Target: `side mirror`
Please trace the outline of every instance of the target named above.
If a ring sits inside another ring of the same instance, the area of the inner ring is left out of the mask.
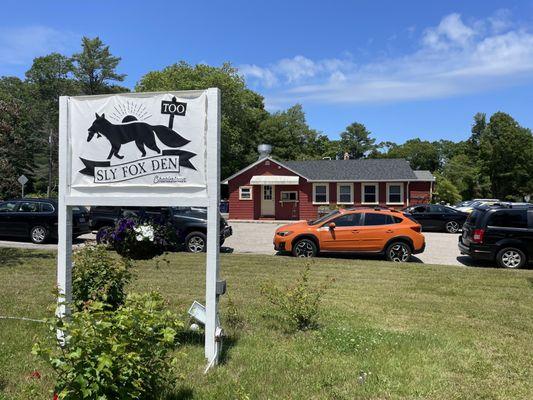
[[[337,225],[333,222],[331,222],[330,224],[329,222],[329,226],[328,224],[330,230],[334,230],[336,226]]]

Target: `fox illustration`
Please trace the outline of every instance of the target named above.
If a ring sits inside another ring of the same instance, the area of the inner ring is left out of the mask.
[[[105,118],[105,114],[99,115],[95,113],[96,118],[88,130],[87,142],[91,141],[95,134],[99,137],[104,135],[111,144],[111,149],[107,159],[109,160],[114,156],[119,159],[123,159],[119,152],[122,145],[133,141],[141,152],[142,157],[146,156],[145,146],[154,151],[161,153],[155,140],[155,134],[161,142],[169,147],[175,148],[183,146],[190,142],[173,130],[168,127],[161,125],[151,125],[147,123],[136,121],[123,124],[113,124]]]

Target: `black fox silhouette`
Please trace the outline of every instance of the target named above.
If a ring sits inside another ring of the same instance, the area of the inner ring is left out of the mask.
[[[168,127],[161,125],[151,125],[147,123],[136,121],[123,124],[113,124],[105,118],[105,114],[99,115],[95,113],[96,119],[88,130],[87,142],[91,141],[96,133],[97,137],[104,136],[108,139],[111,145],[111,149],[107,159],[109,160],[114,156],[119,159],[125,158],[119,154],[121,145],[134,141],[140,151],[143,158],[146,154],[145,146],[154,151],[161,153],[155,140],[155,134],[163,144],[169,147],[175,148],[183,146],[191,141],[184,138],[176,132]]]

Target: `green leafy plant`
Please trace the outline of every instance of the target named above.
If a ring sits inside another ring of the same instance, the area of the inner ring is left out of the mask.
[[[97,245],[95,246],[86,246],[76,251],[73,257],[73,297],[74,305],[80,310],[90,302],[94,301],[104,303],[106,308],[115,309],[121,305],[124,301],[126,296],[125,291],[125,286],[130,282],[132,275],[131,271],[132,267],[132,263],[129,259],[121,258],[114,256],[108,251],[104,245]]]
[[[176,380],[171,377],[175,361],[172,357],[172,351],[178,347],[176,336],[183,326],[176,316],[164,309],[164,301],[157,292],[144,294],[130,294],[123,305],[116,310],[108,310],[102,302],[92,302],[82,311],[74,312],[69,320],[56,318],[50,321],[50,334],[57,345],[48,347],[40,343],[34,344],[33,353],[42,356],[58,375],[55,387],[57,398],[66,400],[83,399],[158,399],[161,394],[173,389],[168,383]],[[67,333],[63,342],[59,341],[55,335],[58,328]]]
[[[310,281],[310,263],[307,263],[295,282],[285,287],[280,287],[270,283],[261,286],[261,294],[273,305],[277,308],[279,318],[290,328],[298,330],[306,330],[318,327],[318,320],[320,312],[320,305],[323,295],[327,288],[327,282],[320,285],[313,285]]]

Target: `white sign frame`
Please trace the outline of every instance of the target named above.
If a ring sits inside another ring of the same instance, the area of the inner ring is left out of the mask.
[[[206,296],[205,353],[209,367],[217,364],[221,348],[221,327],[219,326],[217,284],[220,278],[220,264],[219,245],[220,229],[219,214],[220,192],[220,134],[221,118],[220,91],[217,87],[204,90],[143,93],[126,93],[118,95],[132,98],[145,97],[152,95],[169,94],[180,98],[195,97],[205,92],[207,96],[206,141],[206,168],[207,196],[192,196],[180,197],[179,190],[151,193],[140,195],[131,190],[123,195],[106,196],[105,193],[99,192],[92,196],[77,196],[71,194],[70,179],[70,141],[68,104],[70,97],[62,96],[59,103],[59,167],[58,230],[58,257],[57,272],[58,304],[56,315],[61,317],[69,315],[70,311],[68,305],[72,300],[72,206],[198,206],[207,208]]]

